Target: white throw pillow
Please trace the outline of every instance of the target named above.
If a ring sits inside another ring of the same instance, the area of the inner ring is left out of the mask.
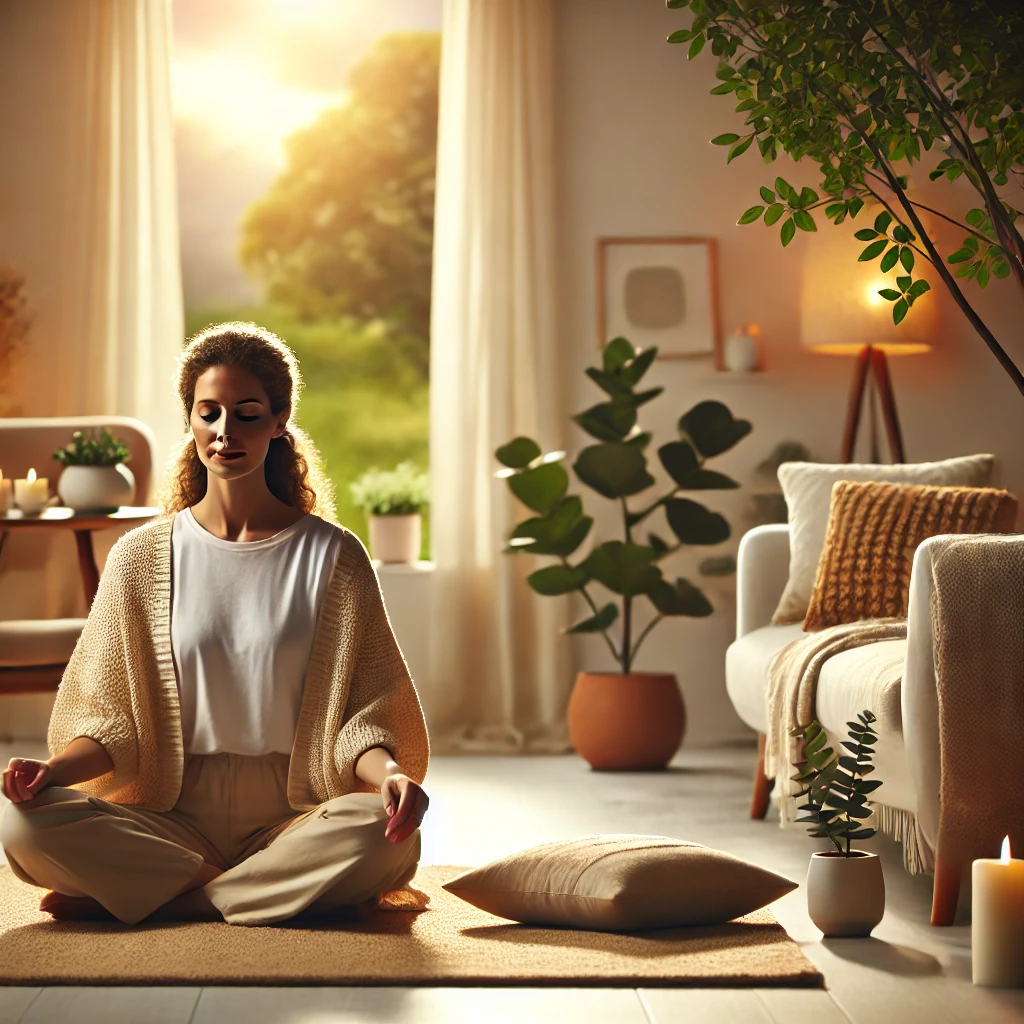
[[[978,454],[939,461],[910,464],[829,464],[802,462],[785,462],[778,468],[778,477],[787,506],[790,531],[790,564],[788,581],[772,620],[775,625],[804,621],[814,587],[818,565],[825,543],[833,484],[841,480],[956,486],[984,487],[989,484],[995,461],[993,454]]]
[[[531,925],[610,931],[720,924],[762,908],[798,886],[793,881],[731,854],[670,837],[615,833],[582,836],[532,847],[469,870],[441,885],[445,890],[475,906],[497,916]]]

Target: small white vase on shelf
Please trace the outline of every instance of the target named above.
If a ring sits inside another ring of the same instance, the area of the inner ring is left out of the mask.
[[[119,463],[113,465],[99,466],[69,465],[64,468],[58,480],[57,491],[64,505],[78,511],[112,511],[124,506],[131,505],[134,499],[136,487],[133,473],[125,464]]]
[[[418,513],[405,515],[370,515],[369,522],[370,553],[372,557],[384,563],[413,563],[418,560],[421,546],[422,524],[422,516]]]
[[[758,330],[753,327],[744,326],[732,333],[726,341],[723,356],[724,365],[728,371],[740,373],[752,372],[758,369],[759,355],[757,338]]]

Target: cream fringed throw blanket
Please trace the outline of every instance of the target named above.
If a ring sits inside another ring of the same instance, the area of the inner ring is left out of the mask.
[[[931,618],[939,731],[939,819],[936,847],[945,859],[963,864],[978,856],[992,856],[1007,832],[1016,848],[1024,850],[1024,789],[1018,782],[1024,775],[1024,536],[1018,535],[952,535],[930,542],[930,558],[921,560],[920,568],[931,573]],[[800,759],[800,741],[789,737],[794,727],[807,725],[814,716],[817,676],[826,658],[855,646],[906,637],[907,619],[873,619],[830,627],[795,640],[778,652],[769,668],[768,717],[765,757],[765,774],[776,779],[784,824],[797,816],[791,765]],[[932,854],[911,813],[878,805],[878,827],[904,843],[904,862],[914,874],[932,868]],[[871,709],[881,721],[900,727],[901,664],[883,665],[879,705]]]

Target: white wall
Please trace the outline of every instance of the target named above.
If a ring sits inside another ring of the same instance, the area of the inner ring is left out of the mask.
[[[594,239],[603,235],[708,235],[718,239],[721,312],[724,334],[753,319],[763,326],[767,374],[748,381],[714,375],[710,362],[657,362],[644,384],[665,386],[665,393],[642,410],[642,425],[655,433],[649,452],[658,481],[665,481],[655,449],[674,437],[677,417],[701,399],[718,399],[755,426],[751,435],[711,465],[745,483],[778,440],[800,439],[819,460],[838,460],[853,360],[817,356],[801,351],[798,301],[801,264],[813,240],[802,234],[783,251],[775,229],[734,224],[744,209],[758,202],[757,189],[781,174],[795,185],[817,185],[816,167],[808,161],[796,166],[786,156],[766,168],[754,149],[727,166],[724,151],[707,140],[743,124],[730,97],[710,96],[717,61],[708,51],[688,63],[685,47],[666,44],[667,34],[689,23],[689,14],[666,9],[663,0],[557,0],[557,24],[561,331],[575,414],[603,397],[582,371],[597,360]],[[1024,400],[958,309],[942,294],[940,334],[933,354],[890,362],[908,462],[986,451],[998,455],[1000,483],[1024,498]],[[636,669],[677,673],[690,714],[687,743],[702,744],[749,734],[732,711],[724,690],[724,651],[735,630],[733,577],[707,590],[718,611],[711,619],[662,621],[644,644]],[[1023,302],[1009,279],[983,293],[972,284],[965,286],[1018,365],[1024,366]],[[677,559],[665,569],[695,579],[699,556],[734,550],[750,522],[744,518],[750,492],[709,492],[708,506],[723,512],[734,528],[729,543]],[[608,502],[576,485],[605,539],[623,536]],[[579,669],[615,670],[600,638],[585,638],[577,646]],[[581,431],[575,431],[577,448],[591,442]]]

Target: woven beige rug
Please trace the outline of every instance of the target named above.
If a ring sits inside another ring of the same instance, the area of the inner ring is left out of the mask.
[[[377,910],[368,922],[298,923],[253,927],[233,926],[220,922],[166,922],[126,926],[116,922],[58,922],[37,908],[44,891],[20,882],[6,866],[0,868],[0,984],[374,985],[403,986],[555,985],[608,987],[673,986],[823,986],[822,977],[767,909],[721,926],[616,933],[524,926],[481,911],[442,889],[441,884],[468,869],[459,866],[421,866],[411,885],[430,896],[428,908],[416,911]]]

